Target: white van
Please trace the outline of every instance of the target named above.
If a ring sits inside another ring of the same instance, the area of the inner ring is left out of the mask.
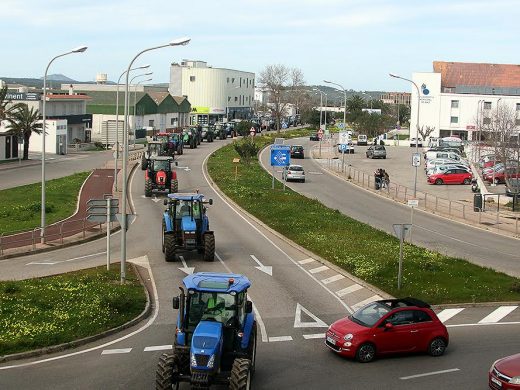
[[[365,147],[368,143],[368,136],[363,134],[359,134],[357,140],[357,145],[365,145]]]
[[[425,159],[428,160],[436,159],[441,158],[455,160],[460,161],[462,158],[459,154],[454,152],[438,151],[427,151],[425,155]]]

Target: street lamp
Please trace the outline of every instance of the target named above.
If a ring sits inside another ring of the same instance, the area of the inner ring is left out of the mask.
[[[118,79],[116,93],[116,131],[115,150],[116,148],[115,155],[116,153],[115,162],[114,174],[115,192],[118,188],[117,177],[117,166],[119,155],[119,133],[118,129],[119,103],[119,87],[122,76],[128,71],[124,70],[126,71],[122,72]],[[141,69],[146,69],[151,66],[148,64],[144,65],[130,69],[130,71]],[[108,147],[108,125],[107,127],[107,149]]]
[[[414,81],[397,75],[392,73],[388,73],[391,77],[401,79],[409,82],[413,84],[416,89],[417,93],[417,109],[416,132],[416,137],[415,144],[416,148],[415,154],[416,156],[420,156],[418,151],[418,147],[419,139],[418,141],[419,128],[419,124],[420,102],[420,94],[419,89],[417,85]],[[416,198],[417,186],[417,176],[418,166],[419,165],[415,164],[414,185],[414,198]]]
[[[144,73],[134,76],[130,81],[130,85],[132,85],[133,81],[138,78],[151,75],[154,73],[152,72],[146,72],[148,73]],[[136,120],[135,107],[134,108],[133,116],[134,122],[134,143],[133,143],[135,146],[135,129],[136,125],[135,124]],[[134,87],[134,98],[136,92],[137,84],[135,84]],[[134,102],[135,104],[135,101]]]
[[[170,43],[145,49],[139,52],[131,61],[128,66],[126,73],[124,114],[125,118],[124,122],[123,141],[123,147],[124,149],[122,171],[123,183],[121,215],[122,215],[121,222],[121,283],[124,283],[126,277],[125,273],[126,259],[126,232],[128,224],[126,211],[127,203],[127,193],[128,187],[127,176],[128,154],[128,128],[129,84],[129,73],[135,60],[141,55],[146,52],[171,46],[187,45],[191,39],[185,37],[171,41]]]
[[[320,131],[322,131],[321,127],[322,123],[322,117],[323,99],[323,95],[325,95],[325,99],[327,98],[327,94],[316,88],[313,88],[313,91],[320,93]],[[322,137],[319,138],[319,156],[321,159],[321,147],[323,135],[322,133]],[[325,130],[326,128],[326,111],[325,113]]]
[[[41,182],[41,220],[40,239],[42,244],[45,243],[45,236],[46,214],[45,205],[46,201],[45,194],[45,170],[46,146],[45,142],[46,128],[46,102],[47,98],[46,93],[46,86],[47,74],[50,66],[57,58],[65,56],[70,54],[81,53],[85,52],[87,50],[87,46],[80,46],[65,53],[58,55],[51,59],[47,66],[45,70],[43,82],[43,93],[42,116],[42,145]]]
[[[137,86],[145,82],[151,81],[153,80],[152,78],[148,78],[148,79],[137,82],[134,87],[134,111],[133,109],[134,115],[134,140],[133,144],[135,149],[136,134],[137,124],[136,102]],[[150,74],[152,73],[151,71]]]
[[[345,88],[341,85],[330,81],[324,80],[325,83],[331,84],[337,86],[343,90],[344,98],[344,113],[343,122],[344,130],[346,130],[346,121],[347,103],[347,96]]]

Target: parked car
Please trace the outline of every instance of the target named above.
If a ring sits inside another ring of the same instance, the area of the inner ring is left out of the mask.
[[[445,171],[433,174],[427,177],[428,183],[433,184],[461,184],[470,185],[472,178],[472,173],[467,171],[466,169],[457,168],[453,168]]]
[[[502,390],[507,390],[520,389],[520,354],[508,356],[497,360],[491,365],[488,376],[488,384],[491,389]]]
[[[437,173],[441,173],[454,168],[463,169],[471,173],[471,169],[467,166],[459,164],[451,164],[447,165],[442,165],[436,166],[433,168],[428,169],[426,172],[426,176],[430,176]]]
[[[520,194],[520,178],[512,178],[511,180],[510,178],[506,184],[506,195],[509,196],[513,197],[515,195],[519,196]]]
[[[310,137],[309,138],[310,141],[319,141],[319,137],[317,132],[315,133],[311,133]]]
[[[366,157],[374,159],[375,158],[381,158],[386,159],[386,155],[387,157],[385,146],[381,145],[373,145],[369,147],[368,148],[366,152]]]
[[[303,146],[299,145],[292,145],[290,149],[290,154],[291,158],[304,158],[304,150]]]
[[[478,164],[481,169],[491,167],[500,162],[501,161],[497,161],[496,156],[492,154],[491,155],[487,155],[480,158]]]
[[[305,182],[305,175],[304,168],[300,165],[291,165],[284,167],[284,168],[282,172],[282,179],[286,181],[298,181]]]
[[[494,171],[486,173],[488,174],[483,175],[483,180],[491,183],[500,184],[505,183],[506,175],[506,168],[502,168],[498,170]],[[520,173],[517,168],[515,168],[509,169],[508,167],[507,174],[508,178],[520,178]]]
[[[391,354],[407,352],[426,352],[433,356],[442,356],[449,342],[449,337],[446,327],[439,319],[427,303],[413,298],[380,300],[367,304],[352,314],[333,323],[326,332],[325,341],[326,346],[338,354],[355,359],[360,362],[365,363],[372,361],[377,355]]]
[[[435,159],[431,160],[428,160],[425,165],[425,169],[426,171],[437,166],[444,165],[452,165],[456,164],[459,165],[463,165],[469,167],[469,164],[468,164],[464,161],[448,159]]]
[[[425,159],[427,160],[431,160],[435,159],[444,158],[455,160],[462,160],[460,153],[444,151],[432,151],[430,150],[425,153]]]
[[[410,146],[413,147],[417,147],[415,146],[422,147],[422,139],[420,138],[411,138],[410,141]]]
[[[366,146],[368,143],[368,136],[363,134],[360,134],[359,136],[358,134],[357,145],[362,145]]]

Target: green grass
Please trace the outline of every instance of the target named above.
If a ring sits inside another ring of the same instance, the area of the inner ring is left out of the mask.
[[[403,287],[397,291],[397,278],[399,251],[399,242],[395,237],[364,224],[326,207],[317,200],[307,198],[288,189],[284,193],[280,188],[282,184],[277,182],[277,190],[271,190],[272,179],[261,167],[256,159],[250,165],[240,164],[236,182],[232,160],[237,155],[231,145],[214,152],[208,162],[209,173],[218,186],[232,199],[243,208],[263,221],[269,226],[306,248],[360,278],[394,296],[414,296],[433,304],[466,302],[509,301],[520,301],[520,280],[490,269],[474,265],[465,260],[447,256],[409,244],[404,249]],[[263,136],[255,140],[263,146],[272,142],[272,136]],[[295,134],[287,133],[285,138]]]
[[[7,234],[22,231],[32,230],[40,225],[41,207],[41,183],[27,185],[13,188],[0,191],[0,233]],[[71,216],[76,210],[78,194],[80,189],[90,172],[83,172],[70,176],[48,181],[46,183],[46,223],[50,224]]]
[[[105,266],[49,277],[17,281],[0,281],[0,356],[60,344],[96,334],[123,324],[139,315],[144,309],[146,301],[145,292],[131,266],[127,268],[127,281],[123,286],[119,282],[119,267],[114,265],[107,272]]]

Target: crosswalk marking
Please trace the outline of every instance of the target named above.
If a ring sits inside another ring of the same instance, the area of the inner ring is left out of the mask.
[[[310,273],[313,274],[319,273],[325,271],[329,269],[330,268],[324,265],[316,268],[314,268],[309,270]]]
[[[350,286],[335,292],[340,297],[342,297],[355,291],[359,290],[363,288],[361,285],[357,284],[354,284]]]
[[[118,354],[128,353],[131,352],[132,348],[122,348],[120,349],[113,349],[103,350],[101,354],[101,355]]]
[[[316,260],[312,258],[308,258],[300,261],[297,262],[302,265],[310,263],[316,261]]]
[[[173,349],[173,346],[171,345],[160,345],[158,346],[154,346],[146,347],[144,348],[144,352],[157,351],[165,350],[169,350]]]
[[[352,309],[355,310],[365,305],[374,301],[380,300],[383,298],[378,295],[375,295],[371,297],[357,303],[352,306]]]
[[[454,308],[450,309],[445,309],[438,313],[437,316],[442,323],[443,321],[443,323],[447,321],[451,318],[459,313],[465,309],[463,308]]]
[[[500,306],[500,307],[496,309],[486,317],[479,321],[479,323],[494,323],[499,321],[505,317],[517,308],[519,306]]]
[[[338,274],[331,277],[321,280],[322,283],[326,285],[327,284],[329,284],[339,280],[344,279],[344,276],[340,274]]]
[[[304,339],[318,339],[326,337],[324,333],[320,333],[318,334],[305,334],[303,335]]]
[[[291,341],[293,340],[292,336],[276,336],[274,337],[269,337],[269,342],[289,341]]]

